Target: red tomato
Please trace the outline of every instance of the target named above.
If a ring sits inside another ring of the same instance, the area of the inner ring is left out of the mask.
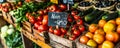
[[[59,9],[57,10],[55,11],[57,12],[61,12],[61,10]]]
[[[79,36],[81,34],[80,30],[74,30],[73,33],[75,36]]]
[[[67,9],[67,6],[63,4],[60,4],[59,6],[62,11],[63,9],[63,11]]]
[[[77,15],[79,13],[76,11],[72,11],[71,14],[73,16]]]
[[[83,25],[83,20],[79,19],[81,20],[77,20],[77,24],[79,25]]]
[[[72,22],[73,20],[69,15],[67,19],[69,22]]]
[[[39,22],[36,22],[34,25],[35,29],[38,29],[39,25],[40,26]]]
[[[25,2],[30,2],[32,0],[25,0]]]
[[[37,19],[38,21],[42,21],[43,19],[43,17],[42,16],[38,16]]]
[[[57,10],[57,6],[55,5],[53,5],[49,7],[49,11],[54,12]]]
[[[42,24],[45,25],[49,24],[48,23],[48,15],[44,15],[46,16],[43,16]]]
[[[2,8],[2,4],[0,4],[0,10]]]
[[[35,23],[35,19],[31,19],[29,20],[33,25]]]
[[[8,8],[4,8],[2,9],[4,12],[8,12]]]
[[[38,28],[38,29],[40,32],[43,31],[47,31],[48,30],[48,26],[44,25],[40,25]]]
[[[81,26],[80,24],[79,29],[81,32],[85,31],[85,28],[82,24]]]
[[[54,34],[60,36],[61,34],[61,33],[60,29],[55,29],[54,32]]]
[[[80,16],[76,15],[74,16],[73,16],[75,20],[79,20],[80,18]]]
[[[18,2],[18,5],[21,6],[22,4],[22,2]]]
[[[62,34],[66,34],[67,32],[68,31],[64,28],[61,28],[61,30]]]
[[[30,14],[28,11],[26,14],[27,19],[28,17],[29,19]]]
[[[75,40],[76,38],[75,34],[74,36],[73,34],[70,38],[69,36],[69,40]]]
[[[49,32],[54,33],[54,31],[53,27],[50,27],[49,30]]]
[[[41,15],[44,15],[44,11],[42,10],[41,10],[37,12]]]
[[[43,14],[47,14],[48,12],[48,10],[46,8],[43,12],[45,13]]]
[[[61,37],[64,37],[64,34],[62,34]]]
[[[76,25],[73,25],[72,30],[74,30],[78,27]]]

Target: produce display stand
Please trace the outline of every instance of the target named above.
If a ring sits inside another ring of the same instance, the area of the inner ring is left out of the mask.
[[[43,48],[91,48],[93,47],[80,43],[80,37],[83,35],[86,35],[84,33],[88,32],[87,31],[83,31],[82,35],[77,36],[79,37],[74,40],[73,41],[65,38],[61,37],[49,32],[50,31],[44,31],[40,32],[39,30],[36,30],[32,23],[31,23],[27,21],[24,21],[21,23],[22,27],[21,25],[21,30],[20,31],[22,36],[24,47],[25,48],[29,48],[33,47],[32,42],[32,41]],[[109,9],[113,9],[116,5],[117,3],[113,4],[112,6],[104,8],[95,8],[97,7],[90,5],[92,6],[84,7],[80,7],[80,6],[76,9],[81,10],[82,9],[83,10],[92,8],[92,7],[101,11],[102,12],[103,11],[104,13],[104,11],[108,13],[110,11],[110,13],[114,13],[109,10]],[[8,13],[6,13],[2,11],[2,16],[4,19],[6,21],[11,24],[15,27],[17,27],[17,24],[15,22],[16,18],[12,16]],[[120,48],[120,40],[119,42],[115,44],[115,48]],[[89,24],[85,23],[84,24],[87,29],[89,26]],[[5,48],[7,48],[6,45],[5,46],[4,44]],[[93,0],[90,0],[91,2]],[[3,40],[2,40],[3,42],[5,41]],[[87,0],[84,1],[89,1]]]

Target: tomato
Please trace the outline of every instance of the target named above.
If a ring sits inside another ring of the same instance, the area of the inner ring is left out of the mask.
[[[80,24],[79,29],[81,32],[85,31],[85,28],[82,24],[81,26]]]
[[[59,29],[55,29],[54,32],[54,34],[60,36],[61,34],[61,30]]]
[[[44,15],[44,11],[42,10],[41,10],[37,12],[41,15]]]
[[[43,14],[47,14],[48,12],[48,10],[46,9],[42,11],[45,13]]]
[[[64,37],[66,35],[62,34],[61,37]]]
[[[57,10],[55,11],[57,12],[61,12],[61,10],[59,9]]]
[[[74,36],[73,34],[70,38],[69,36],[69,40],[75,40],[76,38],[75,34]]]
[[[75,30],[77,27],[75,24],[72,28],[72,30]]]
[[[30,2],[32,0],[25,0],[25,2]]]
[[[31,23],[34,24],[36,20],[35,19],[33,16],[29,16],[29,18],[28,18]]]
[[[73,16],[77,15],[79,13],[76,11],[72,11],[71,14]]]
[[[38,23],[37,21],[34,25],[35,29],[39,29],[38,28],[40,25],[39,21]]]
[[[63,9],[63,11],[67,9],[67,6],[63,4],[60,4],[59,6],[62,11]]]
[[[2,4],[0,4],[0,10],[2,8]]]
[[[62,34],[66,34],[67,32],[68,31],[64,28],[61,28],[61,30]]]
[[[26,14],[27,19],[30,15],[30,13],[28,11]]]
[[[70,22],[74,21],[73,20],[69,14],[67,20]]]
[[[42,16],[38,16],[37,19],[38,21],[42,21],[43,19],[43,17]]]
[[[83,25],[83,20],[79,19],[81,20],[77,20],[77,24],[79,25]]]
[[[38,28],[38,29],[40,32],[43,31],[47,31],[48,30],[48,26],[44,25],[40,25]]]
[[[49,7],[49,11],[54,12],[57,10],[57,6],[55,5],[53,5]]]
[[[35,23],[35,19],[31,19],[29,20],[33,25]]]
[[[54,31],[53,27],[50,27],[49,30],[49,32],[54,33]]]
[[[4,12],[8,12],[8,8],[4,8],[2,9]]]
[[[75,20],[79,20],[80,18],[80,16],[76,15],[73,16]]]
[[[46,16],[43,16],[42,24],[45,25],[49,24],[48,23],[48,15],[44,15]]]
[[[80,30],[77,30],[77,29],[73,31],[73,33],[75,36],[79,36],[81,34]]]

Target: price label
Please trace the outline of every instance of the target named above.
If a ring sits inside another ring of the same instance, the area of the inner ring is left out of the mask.
[[[68,15],[66,12],[49,12],[48,15],[48,26],[57,26],[57,25],[61,27],[66,27],[67,23],[67,19]]]

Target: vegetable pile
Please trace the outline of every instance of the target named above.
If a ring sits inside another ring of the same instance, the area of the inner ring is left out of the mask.
[[[17,29],[16,31],[12,25],[7,26],[6,24],[5,26],[1,27],[1,34],[0,34],[2,39],[6,39],[5,40],[6,45],[10,48],[23,48],[22,38],[20,33]]]

